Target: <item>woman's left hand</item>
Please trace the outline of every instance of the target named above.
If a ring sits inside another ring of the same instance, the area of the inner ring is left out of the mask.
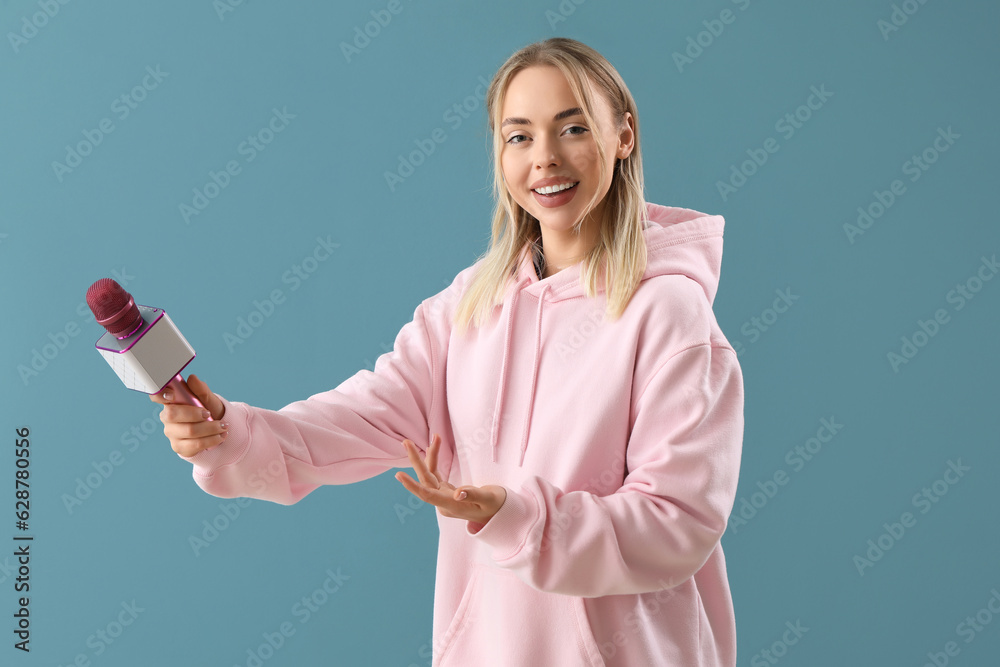
[[[499,510],[506,500],[506,490],[503,486],[489,485],[481,487],[469,486],[454,487],[440,476],[437,470],[437,460],[440,444],[440,436],[435,433],[427,450],[426,461],[421,459],[419,451],[410,439],[402,441],[419,479],[419,483],[402,471],[396,473],[395,478],[402,483],[405,488],[422,500],[436,506],[441,514],[446,517],[463,519],[485,525]]]

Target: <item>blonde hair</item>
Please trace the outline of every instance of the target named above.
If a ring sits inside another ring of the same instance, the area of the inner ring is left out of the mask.
[[[645,214],[644,185],[639,139],[639,126],[636,104],[624,81],[612,65],[594,49],[573,39],[558,37],[531,44],[515,52],[500,68],[492,79],[486,95],[486,108],[490,130],[493,136],[493,185],[496,204],[489,247],[476,261],[482,261],[456,308],[452,323],[463,332],[472,320],[477,328],[487,319],[494,307],[501,304],[510,279],[515,275],[524,253],[538,251],[541,237],[539,221],[519,206],[506,188],[501,165],[501,154],[505,145],[499,130],[504,99],[509,83],[517,72],[532,66],[555,66],[561,71],[582,107],[588,126],[596,128],[594,103],[587,82],[606,98],[617,131],[623,129],[625,112],[632,114],[635,146],[627,158],[617,158],[605,205],[606,219],[601,221],[598,240],[579,265],[586,296],[594,298],[602,287],[607,297],[606,318],[615,320],[622,314],[640,282],[646,267],[646,245],[642,230]],[[593,133],[600,159],[602,183],[606,176],[606,148],[599,131]],[[596,194],[573,229],[578,234],[583,221],[599,203]]]

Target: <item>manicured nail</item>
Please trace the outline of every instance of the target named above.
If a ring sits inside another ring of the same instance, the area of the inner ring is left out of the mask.
[[[459,493],[458,498],[460,500],[464,500],[467,496],[467,494],[464,490]]]
[[[171,389],[163,392],[163,397],[165,401],[171,401],[173,396]]]
[[[222,422],[220,425],[221,427],[224,431],[228,429],[228,423]]]
[[[203,419],[208,419],[211,417],[211,413],[206,409],[202,411],[202,415]]]

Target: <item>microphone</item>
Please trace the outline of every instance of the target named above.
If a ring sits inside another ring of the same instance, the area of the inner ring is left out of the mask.
[[[112,368],[127,388],[149,394],[154,394],[168,387],[173,391],[173,402],[202,407],[202,403],[188,389],[180,373],[197,354],[164,310],[136,304],[132,296],[113,279],[102,278],[91,285],[86,294],[86,300],[96,319],[107,330],[95,344],[96,349]]]

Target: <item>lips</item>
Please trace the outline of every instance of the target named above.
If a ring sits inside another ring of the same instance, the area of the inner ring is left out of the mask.
[[[551,177],[547,177],[536,181],[531,184],[529,188],[533,190],[542,189],[547,187],[563,185],[577,182],[572,177],[564,176],[555,176]]]
[[[571,186],[550,194],[545,194],[539,193],[536,189],[532,189],[531,192],[537,203],[546,208],[554,208],[564,205],[574,198],[579,181]],[[543,190],[559,187],[559,183],[555,186],[542,187]],[[561,185],[565,186],[568,183],[564,181]]]
[[[540,195],[547,196],[553,196],[572,189],[578,185],[578,182],[572,182],[558,185],[542,187],[533,189],[533,192]]]

